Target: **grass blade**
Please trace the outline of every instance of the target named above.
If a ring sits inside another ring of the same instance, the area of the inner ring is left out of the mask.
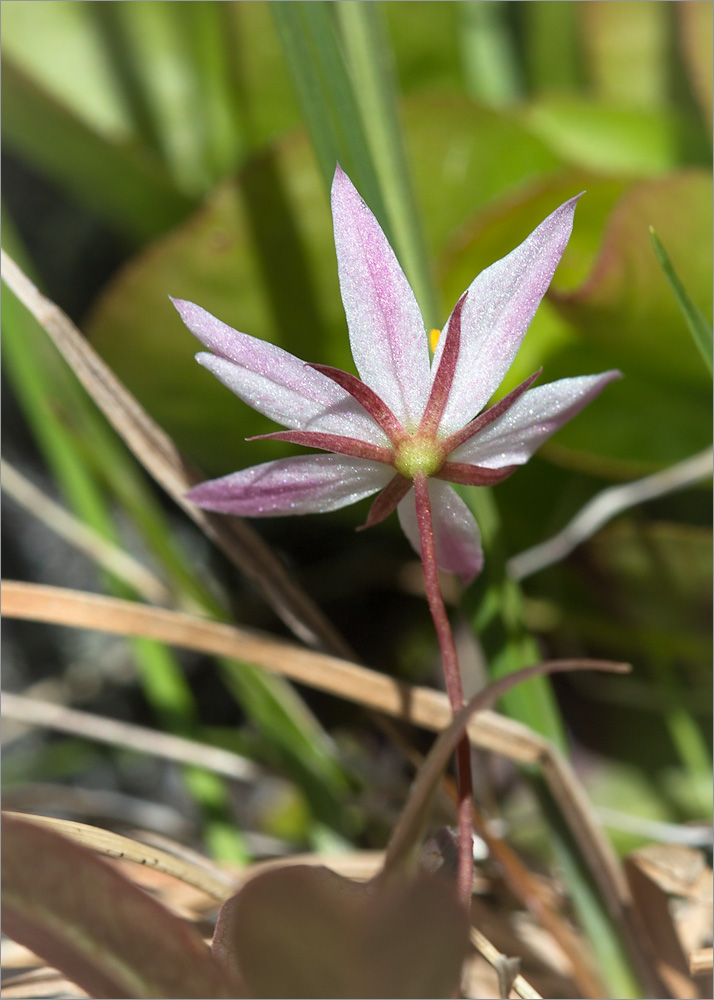
[[[15,816],[25,822],[57,831],[77,843],[107,857],[125,860],[162,872],[202,891],[213,898],[222,901],[234,891],[234,878],[219,867],[208,862],[198,865],[185,858],[102,828],[74,821],[33,814],[4,812],[4,815]]]
[[[440,325],[438,305],[409,171],[397,106],[397,91],[393,61],[379,4],[355,0],[355,2],[334,4],[341,30],[342,41],[350,68],[355,97],[359,108],[370,151],[384,198],[395,242],[394,248],[409,279],[428,326]]]
[[[337,39],[332,16],[332,5],[323,0],[307,3],[288,0],[270,5],[287,64],[294,82],[303,115],[326,187],[330,189],[337,161],[348,173],[379,220],[389,237],[390,233],[389,220],[376,171],[371,158],[359,109]]]
[[[676,272],[666,251],[653,227],[649,227],[650,235],[655,254],[664,274],[668,281],[677,299],[681,311],[693,339],[705,363],[710,374],[712,374],[713,366],[712,354],[713,342],[712,328],[698,307],[689,296],[682,282]]]

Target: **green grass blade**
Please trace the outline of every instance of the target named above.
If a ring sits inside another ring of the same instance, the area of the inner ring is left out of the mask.
[[[338,45],[330,4],[320,0],[308,4],[287,0],[270,6],[279,37],[325,184],[330,189],[337,161],[350,176],[389,236],[389,222],[377,175],[371,158],[360,114],[343,57]]]
[[[712,374],[713,366],[712,357],[713,337],[712,328],[698,307],[689,296],[682,282],[676,272],[666,251],[654,229],[650,227],[650,235],[655,254],[664,274],[668,281],[677,299],[681,311],[693,339],[705,363],[710,374]]]
[[[533,785],[539,804],[548,824],[548,841],[553,853],[554,860],[559,869],[585,936],[590,946],[599,973],[611,997],[638,998],[643,996],[638,979],[633,969],[623,944],[620,933],[609,914],[606,905],[591,876],[576,844],[563,823],[559,809],[554,805],[550,793],[540,779],[535,779]]]
[[[225,683],[260,728],[276,756],[276,761],[302,788],[316,816],[336,830],[346,830],[343,802],[347,787],[344,775],[337,763],[328,739],[290,687],[286,685],[276,685],[274,678],[250,664],[223,659],[220,663]]]
[[[239,166],[246,152],[247,144],[243,130],[231,64],[232,24],[231,12],[223,1],[211,2],[194,2],[168,5],[177,21],[177,27],[188,55],[188,62],[191,68],[195,126],[207,173],[213,180],[219,180]]]
[[[166,159],[161,125],[155,108],[148,92],[141,62],[131,37],[130,26],[120,4],[113,2],[98,4],[86,4],[85,10],[95,23],[98,39],[103,52],[105,62],[120,93],[122,102],[127,112],[135,134],[140,143],[150,149],[163,160]]]
[[[355,2],[335,4],[335,9],[340,26],[343,44],[351,72],[355,98],[359,108],[367,140],[387,209],[395,242],[394,247],[413,288],[429,326],[442,326],[428,261],[427,252],[409,172],[397,107],[397,92],[392,54],[389,47],[379,4],[355,0]]]

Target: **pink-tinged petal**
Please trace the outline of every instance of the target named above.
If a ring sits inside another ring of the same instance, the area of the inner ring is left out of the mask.
[[[187,327],[213,354],[199,353],[196,359],[242,400],[271,419],[288,427],[322,431],[356,437],[377,445],[387,445],[385,436],[359,404],[342,388],[292,355],[277,346],[236,331],[193,303],[171,299]]]
[[[464,462],[495,469],[524,464],[545,441],[599,394],[611,382],[621,377],[621,372],[613,370],[599,375],[583,376],[564,379],[527,391],[498,419],[453,452],[450,457],[455,462]]]
[[[511,407],[519,397],[527,391],[542,373],[542,368],[540,368],[496,403],[458,431],[451,435],[442,442],[446,454],[449,455],[457,448],[497,419]]]
[[[416,299],[390,245],[375,218],[339,165],[332,185],[332,207],[339,278],[354,360],[360,376],[385,402],[404,426],[411,431],[417,429],[429,394],[430,380],[428,343],[423,321]]]
[[[304,431],[283,431],[249,437],[246,441],[263,440],[278,440],[283,442],[292,443],[305,447],[315,448],[337,454],[384,463],[389,465],[393,464],[393,451],[388,448],[383,448],[352,438],[327,433]]]
[[[299,456],[258,465],[194,487],[187,495],[189,500],[201,507],[218,512],[248,517],[294,515],[332,511],[361,500],[386,486],[395,473],[391,467],[378,463],[328,454]]]
[[[440,568],[458,574],[465,586],[477,576],[483,566],[483,555],[478,527],[468,507],[448,484],[431,478],[428,483],[436,548],[437,562]],[[416,513],[414,491],[410,492],[397,506],[400,524],[416,552],[421,555],[420,536]]]
[[[579,195],[559,207],[514,250],[479,274],[469,287],[461,318],[461,343],[459,356],[450,395],[440,425],[441,435],[453,433],[471,420],[486,404],[500,384],[511,365],[534,315],[551,281],[571,234],[574,211]],[[445,338],[441,336],[431,369],[437,373]]]

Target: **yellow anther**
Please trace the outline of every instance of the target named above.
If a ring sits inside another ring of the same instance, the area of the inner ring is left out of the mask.
[[[429,335],[429,339],[432,352],[435,352],[441,333],[440,329],[432,329]]]

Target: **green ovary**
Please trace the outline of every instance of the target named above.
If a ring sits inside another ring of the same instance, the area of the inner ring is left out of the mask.
[[[444,455],[442,450],[435,441],[411,437],[402,442],[396,449],[394,465],[397,471],[406,478],[412,479],[420,474],[427,477],[435,475],[444,463]]]

